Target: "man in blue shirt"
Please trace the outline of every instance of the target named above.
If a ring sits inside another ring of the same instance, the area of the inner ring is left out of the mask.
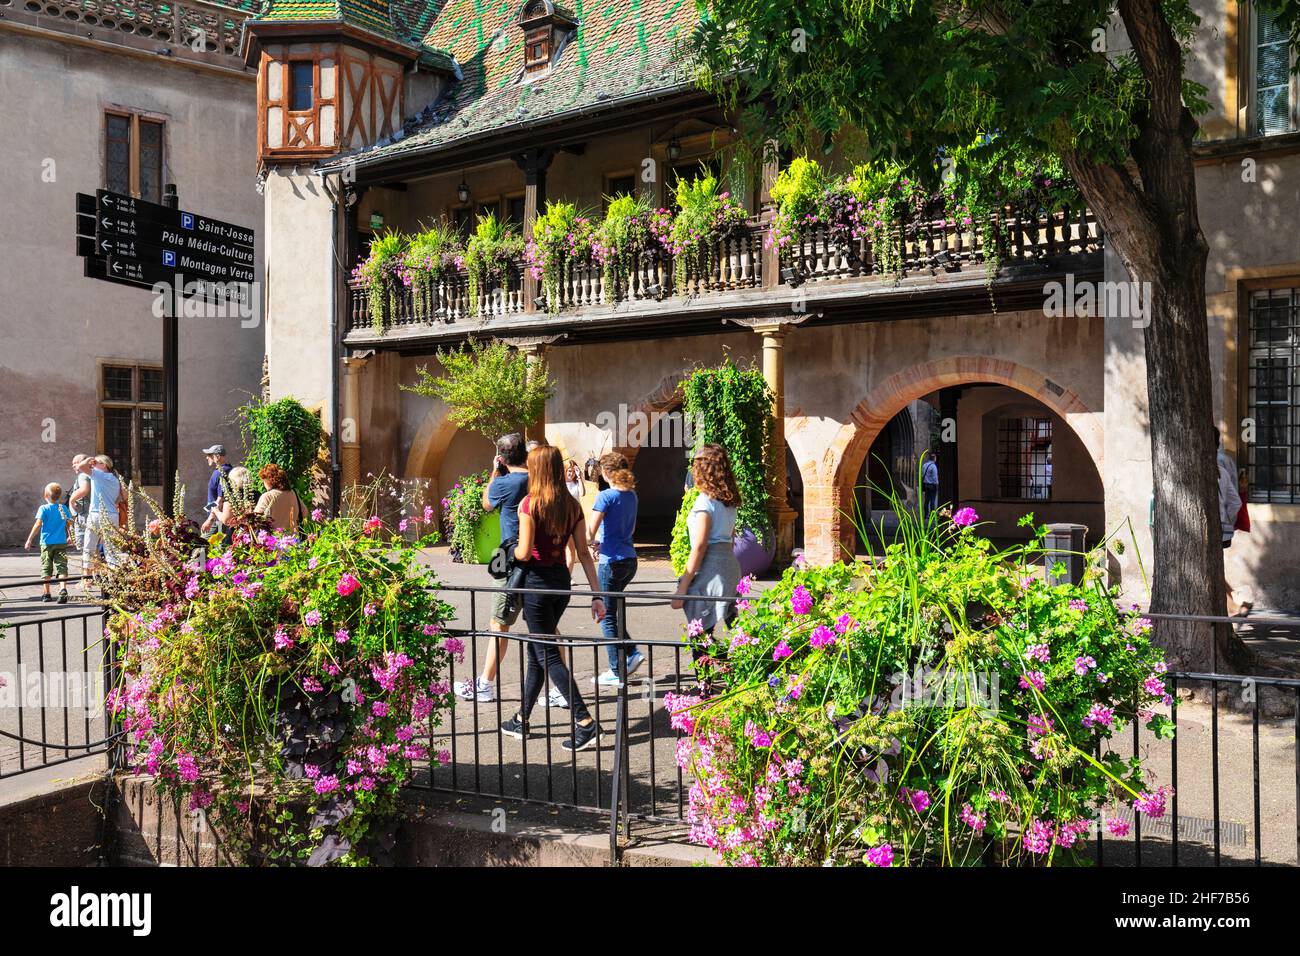
[[[938,509],[938,499],[939,475],[935,459],[927,454],[921,470],[922,500],[924,511],[928,512]]]
[[[201,528],[202,533],[207,533],[215,521],[215,517],[219,502],[222,496],[222,481],[233,468],[226,460],[226,450],[223,444],[218,443],[202,450],[209,467],[213,468],[207,487],[207,501],[205,507],[208,515]]]
[[[492,558],[495,563],[512,552],[519,535],[518,507],[528,492],[527,449],[523,435],[512,433],[500,438],[496,444],[496,453],[490,470],[493,477],[483,492],[481,504],[485,512],[498,511],[500,516],[500,546]],[[456,694],[464,699],[488,702],[495,700],[495,684],[499,663],[508,654],[509,640],[503,637],[498,639],[488,648],[482,674],[473,680],[458,682],[455,687]],[[518,596],[501,593],[496,595],[488,630],[506,634],[519,617],[522,602]],[[552,688],[549,704],[558,704],[556,691]]]

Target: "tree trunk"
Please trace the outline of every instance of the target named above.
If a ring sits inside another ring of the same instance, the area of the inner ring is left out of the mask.
[[[1121,167],[1099,163],[1082,154],[1067,152],[1064,159],[1105,230],[1108,244],[1116,252],[1149,304],[1144,340],[1155,503],[1152,612],[1223,617],[1226,607],[1219,511],[1216,424],[1213,408],[1205,293],[1206,244],[1197,215],[1195,174],[1191,146],[1198,124],[1181,102],[1182,54],[1159,5],[1140,0],[1120,0],[1119,9],[1136,57],[1150,85],[1150,98],[1131,149],[1132,166]],[[1205,671],[1246,667],[1250,656],[1229,625],[1157,620],[1154,636],[1178,669]]]

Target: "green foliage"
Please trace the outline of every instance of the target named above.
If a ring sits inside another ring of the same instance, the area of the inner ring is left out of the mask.
[[[353,274],[366,282],[372,326],[376,332],[382,332],[396,310],[396,303],[401,281],[400,274],[409,241],[408,237],[399,232],[389,232],[374,239],[371,244],[368,257],[357,266]]]
[[[697,785],[691,791],[692,838],[717,850],[723,863],[757,865],[916,865],[1047,864],[1073,861],[1099,815],[1125,803],[1158,817],[1167,789],[1155,790],[1139,760],[1100,751],[1135,721],[1168,736],[1170,721],[1156,711],[1169,701],[1160,654],[1149,642],[1150,621],[1116,611],[1116,592],[1105,587],[1097,554],[1082,585],[1051,586],[1031,569],[1042,560],[1042,528],[1028,544],[998,553],[972,528],[974,513],[914,515],[896,504],[901,533],[879,561],[792,568],[758,599],[741,601],[729,636],[715,635],[705,682],[718,688],[710,697],[667,700],[674,725],[691,736],[678,759]]]
[[[822,196],[831,184],[827,173],[819,163],[802,156],[794,158],[790,164],[780,170],[770,191],[770,196],[780,215],[790,222],[792,231],[797,231],[802,223],[817,217],[821,211]]]
[[[675,258],[674,275],[677,294],[686,294],[690,278],[713,276],[718,264],[718,242],[743,226],[747,219],[745,211],[720,184],[717,178],[704,167],[700,176],[690,179],[683,178],[677,184],[675,193],[678,209],[672,223],[671,235],[672,247]]]
[[[489,212],[478,217],[474,233],[467,242],[464,255],[464,261],[467,273],[470,300],[473,308],[480,309],[480,297],[492,288],[503,288],[510,265],[522,256],[524,249],[523,239],[510,227],[508,222],[498,219],[494,213]]]
[[[311,506],[313,469],[322,450],[325,436],[319,418],[295,399],[286,397],[273,402],[253,401],[239,408],[237,412],[246,452],[244,464],[254,476],[254,487],[258,488],[256,476],[261,467],[269,463],[277,464],[285,471],[294,489],[306,505]]]
[[[726,450],[741,498],[736,521],[737,531],[750,530],[762,541],[770,526],[766,457],[773,426],[772,395],[759,369],[739,369],[728,359],[719,367],[696,369],[683,383],[683,411],[692,423],[696,449],[707,443],[721,444]],[[675,567],[680,555],[682,568],[689,553],[688,533],[685,527],[689,508],[684,504],[677,517],[673,533],[673,558]],[[679,543],[686,539],[685,552]]]
[[[251,524],[237,532],[232,547],[192,559],[194,528],[167,520],[152,526],[148,537],[128,533],[127,560],[115,568],[110,593],[141,598],[114,601],[105,635],[121,664],[121,679],[107,700],[115,722],[128,735],[124,759],[138,772],[149,774],[164,798],[176,798],[218,833],[223,846],[247,853],[248,862],[361,865],[386,859],[383,828],[395,825],[401,789],[412,780],[416,761],[447,759],[430,753],[430,739],[453,701],[445,676],[453,655],[464,647],[440,634],[453,609],[436,595],[436,578],[417,559],[425,538],[409,543],[385,529],[380,519],[340,519],[307,524],[303,538],[277,538]]]
[[[877,270],[886,275],[897,275],[901,269],[903,246],[902,240],[904,226],[924,208],[927,194],[920,182],[898,163],[889,161],[860,164],[854,168],[848,180],[847,188],[860,205],[863,225]]]
[[[820,0],[795,6],[751,0],[708,0],[709,14],[687,42],[704,85],[738,106],[749,106],[749,122],[802,151],[854,146],[877,156],[891,155],[912,169],[931,168],[941,151],[966,145],[996,130],[1033,152],[1077,150],[1105,163],[1122,163],[1137,132],[1147,97],[1147,83],[1131,51],[1107,51],[1105,33],[1115,4],[1106,0],[1031,0],[1013,6],[919,0],[863,3],[858,0]],[[1161,5],[1175,44],[1186,45],[1197,22],[1189,0],[1172,0]],[[806,49],[792,54],[790,38],[799,29]],[[736,83],[734,69],[738,62],[747,68]],[[1197,89],[1188,85],[1186,94],[1195,99]]]
[[[443,502],[444,513],[447,526],[447,538],[452,554],[458,554],[464,563],[475,563],[475,540],[479,525],[485,514],[482,505],[482,494],[492,478],[489,472],[485,471],[462,477],[447,494]]]
[[[680,577],[685,571],[691,549],[688,520],[689,515],[699,495],[699,489],[691,488],[686,491],[673,526],[670,544],[670,559],[676,576]]]
[[[1082,201],[1074,184],[1059,157],[1043,153],[1032,153],[1004,137],[989,136],[970,146],[951,149],[946,157],[950,173],[943,178],[941,192],[948,216],[960,224],[984,230],[981,253],[990,279],[1006,254],[1010,237],[1004,225],[1007,214],[1022,219],[1034,219],[1064,209],[1081,209]]]
[[[640,265],[645,255],[669,252],[672,217],[667,210],[655,209],[649,199],[641,194],[620,196],[610,200],[604,219],[590,237],[594,257],[602,265],[602,279],[608,302],[626,294],[632,274]]]
[[[439,351],[438,356],[443,372],[440,377],[433,375],[426,366],[418,369],[418,379],[414,384],[399,386],[404,390],[440,399],[451,408],[449,414],[454,424],[495,441],[503,434],[521,430],[541,417],[547,399],[555,392],[544,362],[540,360],[530,366],[526,354],[511,349],[504,341],[494,340],[486,344],[471,339],[466,349]]]
[[[528,263],[535,276],[541,279],[542,291],[546,298],[548,312],[558,312],[561,302],[561,288],[572,276],[572,267],[590,262],[592,252],[591,241],[593,228],[590,219],[579,212],[575,204],[548,201],[545,210],[533,222],[533,235],[527,250]]]
[[[438,307],[436,289],[439,280],[446,274],[456,269],[462,253],[459,233],[447,222],[439,222],[411,236],[402,257],[402,281],[413,290],[414,313],[417,319],[427,321]]]

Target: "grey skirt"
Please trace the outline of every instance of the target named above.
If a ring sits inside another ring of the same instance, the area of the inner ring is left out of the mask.
[[[709,545],[701,567],[688,588],[687,594],[735,598],[737,594],[736,588],[741,576],[741,569],[734,555],[732,544],[728,542]],[[688,622],[698,619],[705,630],[715,627],[722,622],[730,605],[726,602],[695,600],[687,599],[684,603],[684,612]]]

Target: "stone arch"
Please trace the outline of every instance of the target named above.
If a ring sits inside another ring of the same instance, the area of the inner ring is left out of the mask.
[[[857,403],[828,446],[816,471],[816,487],[805,486],[806,528],[819,529],[815,539],[811,530],[805,535],[808,558],[821,562],[835,561],[851,530],[841,511],[850,506],[853,483],[876,436],[897,412],[913,401],[947,386],[980,383],[1000,384],[1025,393],[1053,410],[1073,429],[1089,453],[1099,475],[1103,477],[1104,441],[1101,421],[1074,390],[1056,384],[1039,370],[1005,359],[983,356],[956,356],[920,363],[896,372],[871,388],[865,397]]]
[[[404,474],[408,477],[423,476],[436,478],[440,471],[443,458],[458,428],[451,420],[447,410],[435,408],[430,410],[426,415],[413,439],[406,461]]]
[[[452,481],[444,482],[441,474],[448,451],[461,429],[451,420],[447,409],[438,406],[428,411],[412,441],[405,463],[404,477],[424,477],[430,480],[430,499],[441,515],[441,499]]]
[[[648,393],[636,407],[628,409],[632,412],[640,412],[653,422],[653,415],[669,412],[682,403],[683,397],[681,383],[691,370],[689,366],[664,377],[655,389]],[[614,443],[613,450],[624,455],[630,464],[634,464],[640,448],[626,445],[619,445]],[[619,435],[612,438],[616,441]]]

